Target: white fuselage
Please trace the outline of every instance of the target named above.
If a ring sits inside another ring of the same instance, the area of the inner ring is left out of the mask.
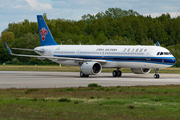
[[[169,67],[175,64],[176,61],[173,55],[166,49],[162,47],[158,46],[133,46],[107,45],[54,45],[50,46],[44,46],[36,47],[35,50],[44,50],[44,52],[36,52],[42,56],[67,57],[65,58],[79,58],[91,60],[106,60],[106,64],[102,64],[102,67],[107,68],[164,68]],[[80,66],[80,63],[73,60],[63,60],[49,59],[55,62],[70,66]],[[156,54],[159,52],[159,55]]]

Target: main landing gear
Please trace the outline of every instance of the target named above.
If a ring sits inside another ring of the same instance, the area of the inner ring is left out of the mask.
[[[160,75],[156,72],[160,69],[154,68],[155,73],[154,76],[155,80],[156,79],[160,78]]]
[[[80,75],[80,77],[89,77],[89,75],[85,75],[81,70]]]
[[[116,71],[115,69],[112,73],[113,77],[121,77],[122,73],[119,69],[118,67]]]

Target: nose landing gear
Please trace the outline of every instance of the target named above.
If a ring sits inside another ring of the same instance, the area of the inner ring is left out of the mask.
[[[160,75],[156,72],[160,69],[157,68],[154,68],[155,73],[154,76],[155,80],[156,79],[160,78]]]

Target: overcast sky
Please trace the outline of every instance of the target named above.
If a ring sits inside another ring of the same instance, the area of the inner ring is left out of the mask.
[[[132,10],[136,11],[142,15],[150,15],[153,17],[159,16],[163,13],[169,13],[174,18],[177,12],[180,7],[180,0],[0,0],[0,35],[2,31],[8,27],[8,23],[19,22],[25,20],[23,19],[27,19],[31,21],[36,21],[36,15],[40,14],[47,13],[47,17],[50,19],[54,19],[61,18],[73,20],[80,20],[82,15],[87,14],[95,14],[99,12],[104,11],[103,12],[109,8],[114,8],[116,7],[125,10],[134,9]],[[179,10],[178,15],[180,15],[180,11]]]

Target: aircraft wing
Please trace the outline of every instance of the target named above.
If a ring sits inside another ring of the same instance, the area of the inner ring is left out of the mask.
[[[14,56],[30,57],[42,58],[53,59],[58,61],[58,60],[62,61],[69,60],[74,60],[76,62],[88,62],[95,61],[101,63],[106,63],[106,60],[101,60],[95,59],[91,60],[93,59],[87,59],[75,58],[61,57],[48,56],[44,56],[32,55],[28,55],[16,54],[12,53],[12,52],[8,46],[6,42],[4,42],[8,51],[8,53]],[[33,51],[38,51],[36,50],[30,49],[29,49],[15,48],[18,50],[22,50]],[[40,51],[42,50],[38,50],[39,51]]]

